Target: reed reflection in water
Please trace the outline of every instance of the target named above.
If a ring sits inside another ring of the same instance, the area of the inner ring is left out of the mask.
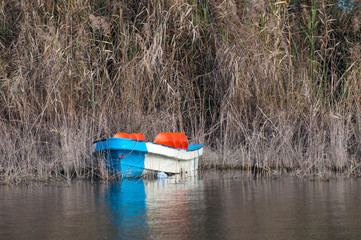
[[[0,239],[170,239],[174,240],[179,239],[361,239],[361,181],[349,179],[332,179],[328,182],[320,182],[290,177],[272,178],[258,178],[246,177],[240,172],[218,173],[210,172],[199,177],[185,179],[169,178],[165,181],[135,179],[118,181],[105,184],[94,184],[78,181],[74,182],[68,187],[60,185],[46,185],[11,187],[0,186]]]
[[[207,213],[209,217],[205,223],[213,239],[361,239],[361,181],[350,179],[332,179],[326,182],[313,181],[309,179],[291,177],[259,178],[255,179],[238,177],[237,179],[231,179],[230,175],[221,177],[217,174],[210,174],[203,179],[204,185],[204,196],[207,201]]]

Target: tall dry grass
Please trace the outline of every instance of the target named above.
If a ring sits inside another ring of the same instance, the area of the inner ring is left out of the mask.
[[[273,1],[253,0],[245,1],[183,0],[161,1],[123,1],[109,0],[99,1],[69,0],[60,2],[47,0],[10,0],[0,2],[0,136],[0,182],[13,183],[29,180],[59,178],[92,178],[102,175],[90,154],[92,140],[111,136],[116,132],[143,132],[150,141],[160,131],[184,131],[192,142],[207,145],[201,166],[239,167],[253,171],[271,172],[291,171],[300,175],[316,174],[320,176],[332,170],[350,175],[360,175],[361,87],[359,79],[361,66],[360,27],[360,3],[354,0],[354,7],[341,8],[338,1]]]

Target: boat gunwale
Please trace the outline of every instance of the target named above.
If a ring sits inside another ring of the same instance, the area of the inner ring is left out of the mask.
[[[138,140],[123,138],[107,138],[105,139],[98,140],[93,142],[92,145],[102,142],[106,142],[110,140],[111,139],[119,139],[137,143],[140,142],[144,143],[148,143],[164,147],[174,150],[176,150],[184,152],[193,152],[201,149],[205,146],[201,144],[189,144],[189,146],[198,146],[200,147],[189,150],[187,149],[176,148],[162,144],[149,141]],[[113,149],[116,150],[125,150],[129,151],[129,149],[120,148],[118,149]],[[108,150],[110,149],[106,150],[93,151],[93,153],[104,151],[110,151]],[[135,151],[139,151],[140,153],[140,150],[133,150]],[[150,151],[146,152],[152,154],[152,152],[148,152]],[[156,154],[155,152],[154,154]]]

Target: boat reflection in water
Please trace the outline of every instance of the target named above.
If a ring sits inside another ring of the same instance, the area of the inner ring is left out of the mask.
[[[169,238],[176,239],[192,239],[194,230],[194,219],[197,214],[197,209],[191,208],[197,205],[198,200],[200,204],[198,209],[202,209],[201,205],[203,205],[203,189],[200,189],[200,184],[197,177],[193,177],[183,180],[178,177],[161,181],[148,182],[145,187],[147,195],[147,213],[149,229],[149,237],[152,239],[165,239]]]
[[[155,180],[129,179],[125,179],[111,183],[106,188],[105,195],[105,199],[108,203],[111,219],[111,224],[116,225],[114,228],[113,237],[124,239],[144,239],[148,238],[160,239],[171,236],[176,239],[189,238],[192,230],[191,223],[191,212],[189,200],[190,190],[200,187],[197,177],[190,177],[183,179],[178,176],[173,176],[172,178]],[[196,194],[198,199],[203,198],[199,190],[193,191],[191,195]]]
[[[145,202],[146,197],[143,179],[124,179],[120,181],[110,183],[107,190],[105,192],[105,200],[108,201],[110,208],[111,223],[115,225],[113,235],[119,239],[146,239],[147,233],[146,205]]]

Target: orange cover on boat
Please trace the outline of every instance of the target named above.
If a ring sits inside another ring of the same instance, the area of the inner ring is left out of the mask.
[[[120,138],[133,139],[129,136],[131,135],[127,133],[116,133],[114,136],[114,138]]]
[[[146,141],[144,134],[140,133],[134,133],[130,134],[131,139],[139,140],[144,141]]]
[[[126,133],[116,133],[114,136],[114,138],[123,138],[137,140],[145,141],[146,140],[144,134],[140,133],[134,133],[130,134]]]
[[[156,137],[154,141],[154,143],[157,143],[172,147],[176,148],[185,149],[187,150],[188,148],[188,141],[186,135],[183,133],[178,133],[160,132]]]

